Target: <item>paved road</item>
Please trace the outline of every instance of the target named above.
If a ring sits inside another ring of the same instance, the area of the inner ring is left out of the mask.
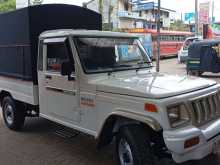
[[[58,127],[53,123],[43,119],[29,119],[26,123],[23,131],[18,133],[10,131],[4,126],[1,115],[0,116],[0,165],[67,165],[111,165],[115,164],[115,157],[113,153],[115,147],[110,146],[100,152],[96,150],[96,142],[92,138],[82,135],[75,136],[76,134],[65,129],[65,134],[61,133],[63,132],[62,127]],[[175,58],[170,60],[165,60],[161,62],[161,69],[163,72],[177,74],[185,74],[185,69],[184,65],[177,65]],[[214,156],[210,156],[202,161],[187,162],[186,165],[218,165],[220,162],[220,156],[212,157]],[[211,78],[218,79],[218,75],[205,75]]]
[[[161,62],[160,71],[165,73],[174,74],[186,75],[186,65],[184,64],[178,64],[176,59],[169,59],[167,60],[161,60]],[[220,82],[220,74],[205,73],[201,76],[204,78],[212,79],[218,82],[219,84]]]

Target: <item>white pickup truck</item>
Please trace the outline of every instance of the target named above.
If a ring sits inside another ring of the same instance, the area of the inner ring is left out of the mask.
[[[31,116],[39,116],[79,131],[92,136],[97,140],[99,149],[115,140],[118,159],[119,165],[152,165],[157,160],[164,156],[171,155],[175,162],[184,162],[190,160],[194,160],[201,159],[208,155],[217,151],[220,143],[220,85],[213,81],[193,77],[168,75],[155,72],[153,65],[145,50],[136,36],[124,33],[108,32],[89,30],[56,30],[42,33],[39,38],[38,67],[38,81],[37,85],[27,81],[1,76],[0,77],[0,99],[5,123],[7,127],[13,130],[18,130],[22,128],[26,117]]]

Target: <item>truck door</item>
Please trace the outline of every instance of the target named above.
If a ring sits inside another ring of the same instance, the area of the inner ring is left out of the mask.
[[[65,38],[58,38],[54,39],[45,39],[41,45],[43,45],[42,52],[43,56],[39,55],[38,61],[43,64],[41,68],[40,63],[38,66],[38,77],[39,85],[40,107],[41,115],[46,118],[53,120],[62,124],[72,124],[80,121],[79,115],[80,113],[78,110],[79,105],[78,96],[78,91],[77,78],[75,70],[75,64],[73,55],[71,51],[69,39]],[[71,75],[67,76],[61,76],[61,70],[62,64],[70,63],[71,69]]]

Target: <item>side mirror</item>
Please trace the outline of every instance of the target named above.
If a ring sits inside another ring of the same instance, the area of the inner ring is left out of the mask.
[[[71,75],[74,69],[74,65],[70,62],[63,62],[61,66],[61,75],[64,76],[68,76],[68,80],[73,80],[75,79],[71,77]]]
[[[72,70],[70,63],[71,62],[63,62],[61,66],[61,74],[62,76],[66,76],[71,74]]]

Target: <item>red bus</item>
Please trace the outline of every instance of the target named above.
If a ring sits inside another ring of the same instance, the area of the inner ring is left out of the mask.
[[[194,34],[190,32],[175,31],[171,31],[161,30],[161,46],[160,50],[161,54],[161,58],[166,57],[172,56],[176,56],[181,48],[186,38],[191,36]],[[157,30],[153,29],[133,29],[128,31],[132,33],[136,33],[140,34],[143,33],[147,34],[151,34],[152,38],[153,56],[155,57],[157,53]]]

